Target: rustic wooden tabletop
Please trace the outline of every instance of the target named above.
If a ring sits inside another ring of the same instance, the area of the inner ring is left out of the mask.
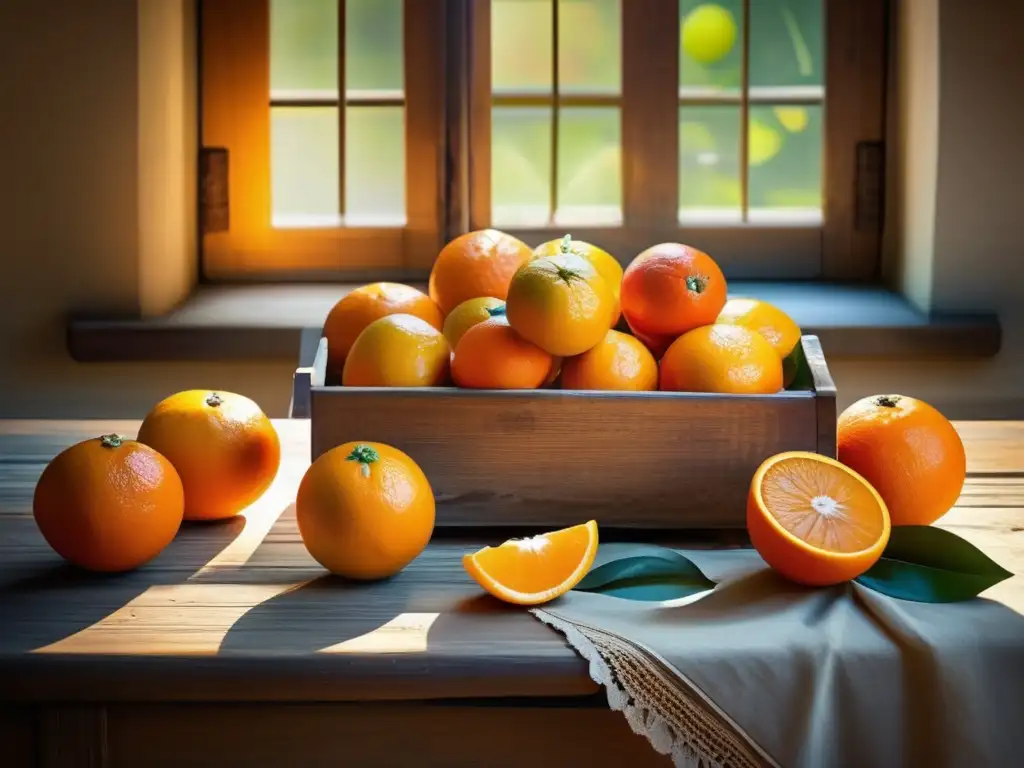
[[[113,576],[88,575],[67,566],[45,545],[30,516],[33,487],[45,464],[62,448],[79,440],[113,431],[133,436],[138,422],[84,421],[0,421],[0,701],[350,701],[527,696],[562,697],[595,693],[585,665],[559,636],[523,611],[486,599],[461,568],[461,554],[492,542],[470,537],[438,539],[400,575],[387,582],[355,586],[326,575],[305,550],[296,530],[292,501],[309,456],[309,422],[302,420],[276,421],[283,445],[283,466],[271,490],[243,516],[218,524],[186,525],[172,545],[153,562],[135,573]],[[969,479],[957,507],[941,521],[1015,573],[1024,573],[1024,422],[969,422],[956,424],[967,446]],[[988,597],[1024,589],[1017,577],[993,587]]]

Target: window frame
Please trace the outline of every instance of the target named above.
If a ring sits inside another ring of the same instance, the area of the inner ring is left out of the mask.
[[[202,146],[229,149],[230,230],[202,234],[202,275],[209,281],[286,280],[423,279],[444,242],[461,233],[490,226],[490,160],[491,120],[490,0],[404,0],[407,226],[391,228],[274,229],[270,224],[269,131],[269,0],[201,0]],[[620,227],[571,227],[573,237],[603,245],[625,263],[646,246],[667,240],[689,243],[713,254],[729,278],[870,281],[880,274],[881,232],[880,168],[865,167],[859,147],[884,144],[888,0],[825,0],[825,68],[822,223],[691,225],[678,222],[679,0],[631,0],[621,3],[622,53],[621,119],[623,208]],[[565,226],[500,227],[533,245],[564,234]],[[743,86],[747,83],[746,41],[751,0],[743,1]],[[344,0],[340,0],[340,39],[344,40]],[[742,109],[750,104],[749,90],[741,88]],[[343,83],[344,54],[339,50],[339,82]],[[746,147],[746,121],[742,121],[741,148]]]
[[[443,243],[444,120],[443,51],[434,42],[444,35],[443,0],[404,0],[403,8],[406,204],[405,226],[274,228],[271,219],[270,146],[270,0],[200,0],[201,97],[201,147],[227,149],[228,161],[229,227],[226,231],[201,232],[201,264],[203,277],[210,281],[318,279],[365,276],[401,278],[427,269]],[[339,107],[339,138],[344,150],[344,109],[361,101],[347,96],[339,106],[344,80],[345,57],[339,45],[339,98],[318,100],[319,105]],[[344,0],[339,0],[339,40],[344,41]],[[344,187],[343,168],[339,179]]]

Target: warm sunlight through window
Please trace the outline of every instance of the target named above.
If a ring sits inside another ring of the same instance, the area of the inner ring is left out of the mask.
[[[492,64],[492,163],[491,178],[492,224],[499,226],[618,224],[622,219],[622,175],[620,111],[621,81],[621,21],[619,0],[493,0],[491,18]]]
[[[679,221],[706,223],[724,222],[821,223],[822,198],[824,67],[824,0],[761,0],[749,3],[749,18],[745,17],[743,0],[721,0],[713,5],[697,0],[684,0],[680,3],[679,130]]]
[[[402,226],[405,222],[405,168],[402,0],[347,0],[340,9],[337,0],[270,0],[270,44],[271,166],[273,222],[275,226]],[[339,61],[340,30],[344,30],[343,61]],[[343,109],[338,95],[343,89],[345,96]]]
[[[878,272],[883,207],[887,6],[884,0],[258,0],[201,0],[203,186],[217,215],[203,217],[202,261],[206,279],[425,279],[443,244],[466,231],[497,227],[533,246],[568,233],[606,249],[624,264],[654,242],[684,242],[711,253],[730,279],[866,279]]]

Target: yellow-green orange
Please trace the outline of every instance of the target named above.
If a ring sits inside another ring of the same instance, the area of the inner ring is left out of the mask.
[[[607,333],[613,298],[612,293],[594,266],[582,257],[573,254],[534,259],[520,268],[512,278],[506,302],[507,321],[519,335],[552,355],[566,357],[583,353],[597,344]]]
[[[741,326],[760,333],[774,347],[781,357],[785,358],[791,353],[801,337],[800,327],[788,314],[770,303],[756,299],[735,298],[727,300],[715,323]]]
[[[462,336],[469,328],[492,317],[503,315],[505,311],[505,304],[503,300],[491,297],[479,297],[464,301],[454,308],[445,319],[443,333],[450,347],[454,350]]]
[[[574,254],[588,260],[603,278],[613,295],[612,314],[609,324],[610,329],[620,321],[620,291],[623,274],[623,269],[616,258],[606,251],[588,242],[574,239],[568,234],[560,239],[546,241],[534,249],[534,257],[543,258],[559,255]]]

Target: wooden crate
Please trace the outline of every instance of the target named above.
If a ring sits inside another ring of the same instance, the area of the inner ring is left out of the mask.
[[[789,390],[771,395],[730,395],[660,392],[504,391],[445,388],[344,388],[325,380],[327,339],[321,339],[313,366],[296,370],[293,402],[310,404],[312,460],[336,445],[357,440],[383,442],[403,450],[418,462],[429,478],[437,499],[437,526],[563,526],[594,518],[603,526],[672,529],[744,528],[746,495],[752,475],[764,458],[789,449],[836,455],[836,391],[817,338],[805,335],[794,356],[798,372]]]

